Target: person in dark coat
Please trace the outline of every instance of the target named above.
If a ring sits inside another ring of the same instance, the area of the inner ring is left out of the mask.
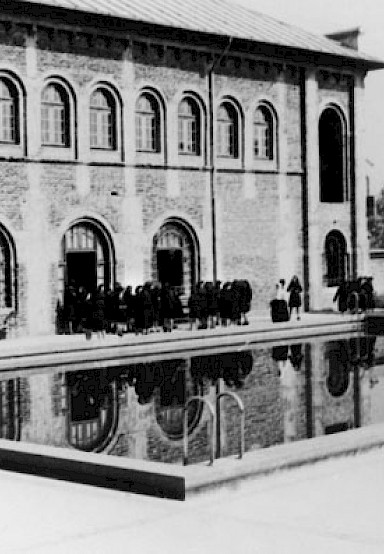
[[[153,309],[151,287],[152,286],[151,282],[146,282],[143,287],[142,291],[143,305],[143,333],[148,334],[153,325]]]
[[[193,330],[194,327],[196,327],[200,316],[200,310],[199,295],[196,286],[194,285],[191,290],[191,293],[188,300],[189,320],[190,326],[190,330]]]
[[[296,308],[297,320],[300,320],[301,295],[302,291],[302,287],[298,278],[297,275],[294,275],[291,280],[287,288],[287,293],[289,293],[289,316],[290,318],[293,310]]]
[[[220,309],[220,305],[221,285],[221,281],[217,280],[215,284],[214,290],[215,300],[216,309],[215,322],[216,326],[221,324]]]
[[[217,299],[213,282],[207,281],[204,286],[206,299],[207,311],[207,325],[211,328],[215,328],[215,319],[218,308]]]
[[[104,285],[100,284],[98,287],[93,296],[93,328],[96,332],[98,337],[105,337],[106,322],[105,317],[105,296]]]
[[[88,293],[84,286],[80,286],[77,293],[77,326],[78,330],[82,332],[87,326],[88,311],[87,306],[87,301],[86,301]]]
[[[224,326],[229,326],[232,316],[233,293],[232,289],[232,285],[230,281],[225,282],[221,290],[219,306],[220,311],[221,325]]]
[[[248,325],[249,323],[247,317],[247,313],[251,310],[252,290],[250,285],[247,280],[240,280],[236,283],[238,283],[239,296],[240,316],[240,321],[242,325]]]
[[[161,290],[160,297],[160,302],[161,318],[163,322],[163,328],[164,332],[171,332],[173,328],[173,316],[174,312],[173,299],[172,292],[169,283],[164,283]]]
[[[66,323],[67,332],[70,334],[74,334],[77,318],[77,297],[76,290],[73,284],[68,285],[70,286],[66,286],[64,293],[64,316]]]
[[[199,315],[200,313],[198,329],[207,329],[208,311],[207,304],[206,291],[204,285],[205,284],[201,281],[197,283],[197,291],[199,306]]]
[[[135,334],[143,333],[144,327],[144,309],[143,292],[142,294],[143,287],[138,285],[135,289],[134,302],[134,308],[135,330]]]
[[[125,306],[125,312],[126,320],[127,332],[134,332],[135,319],[134,297],[132,293],[132,286],[128,285],[125,289],[123,295],[123,302]]]
[[[160,307],[161,301],[160,299],[161,287],[159,283],[156,282],[151,285],[151,292],[153,312],[153,327],[154,331],[159,332],[161,325],[161,317],[160,313],[161,311]]]
[[[335,294],[333,298],[333,302],[337,301],[338,305],[338,311],[343,314],[347,311],[348,307],[347,301],[348,299],[348,285],[346,281],[344,280],[339,286],[337,289]]]
[[[231,285],[232,295],[232,302],[231,319],[232,323],[237,325],[241,325],[241,286],[239,280],[234,280]]]

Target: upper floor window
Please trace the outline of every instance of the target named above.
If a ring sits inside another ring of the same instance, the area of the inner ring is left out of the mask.
[[[136,105],[136,151],[155,152],[160,152],[160,111],[159,104],[153,95],[144,92],[138,99]]]
[[[239,158],[239,117],[236,108],[229,102],[225,102],[220,105],[217,116],[217,154],[222,157]]]
[[[254,142],[253,144],[254,148],[254,156],[256,159],[271,160],[274,158],[274,123],[271,111],[265,106],[260,106],[255,110],[253,122]]]
[[[178,110],[178,149],[180,154],[200,155],[201,151],[201,124],[200,109],[196,101],[191,98],[185,98],[180,102]]]
[[[62,86],[57,84],[50,84],[44,88],[42,95],[41,112],[41,132],[42,144],[46,146],[61,146],[65,147],[69,146],[69,103],[68,94]]]
[[[10,143],[19,143],[18,134],[18,96],[17,91],[13,84],[6,79],[0,79],[0,141]]]
[[[345,125],[340,113],[334,107],[329,107],[324,110],[320,117],[319,124],[319,149],[320,181],[320,198],[321,202],[344,202],[346,195],[346,179],[345,130]]]
[[[116,139],[116,115],[115,102],[108,90],[98,89],[92,93],[90,103],[90,144],[91,148],[100,149],[115,149]]]

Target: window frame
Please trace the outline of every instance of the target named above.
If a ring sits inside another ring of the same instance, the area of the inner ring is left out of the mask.
[[[177,148],[178,156],[189,156],[192,158],[200,158],[203,153],[203,145],[202,141],[203,135],[203,109],[201,104],[196,97],[190,94],[186,94],[179,100],[177,108]],[[191,107],[191,112],[190,114],[183,112],[180,108],[184,105]]]
[[[91,150],[113,151],[117,150],[117,104],[116,99],[108,88],[102,85],[96,87],[91,93],[89,103],[89,132],[90,140],[89,145]],[[105,105],[92,104],[92,99],[99,93],[105,100]],[[96,121],[92,121],[94,116]]]
[[[259,103],[253,111],[252,130],[252,148],[253,160],[256,162],[273,162],[276,157],[276,118],[271,108],[264,103]],[[256,121],[256,115],[259,111],[262,114],[264,119],[263,121]],[[256,153],[256,141],[258,138],[258,143],[261,143],[261,149],[258,145],[260,151]]]
[[[20,111],[19,107],[20,101],[20,95],[17,87],[12,80],[3,75],[0,75],[0,119],[1,123],[0,128],[0,144],[13,145],[20,145]],[[5,137],[3,122],[4,118],[3,108],[7,108],[6,118],[11,121],[7,127],[7,133],[11,135],[10,139]],[[2,96],[1,91],[5,86],[9,94],[8,96]]]
[[[55,80],[50,80],[45,82],[41,92],[40,104],[41,145],[43,148],[64,149],[69,149],[73,147],[72,132],[73,125],[72,116],[71,96],[65,85],[61,81]],[[60,102],[53,99],[44,99],[44,93],[49,90],[54,90],[60,97]],[[62,139],[56,140],[55,135],[61,135]],[[44,130],[44,122],[48,123]],[[43,114],[46,109],[47,115]],[[57,124],[59,128],[55,128]]]
[[[142,90],[136,100],[135,107],[135,148],[137,153],[150,154],[159,154],[162,150],[162,123],[163,119],[162,115],[160,102],[156,95],[147,90]],[[152,109],[146,110],[139,108],[139,104],[142,99],[145,99],[150,105]]]

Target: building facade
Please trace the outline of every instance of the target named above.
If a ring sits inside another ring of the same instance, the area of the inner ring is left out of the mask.
[[[253,310],[267,311],[276,280],[297,274],[304,285],[305,309],[331,308],[335,287],[344,277],[367,273],[368,254],[365,209],[365,178],[362,164],[363,92],[366,71],[381,68],[381,63],[323,37],[315,37],[241,8],[201,1],[177,7],[175,0],[168,0],[160,9],[155,2],[116,2],[108,9],[95,2],[94,11],[80,1],[76,10],[67,0],[34,2],[11,0],[0,15],[0,299],[2,315],[10,321],[17,335],[54,333],[57,303],[63,301],[64,288],[70,281],[91,291],[100,283],[111,289],[117,282],[134,286],[150,279],[181,287],[186,295],[197,280],[249,279],[254,293]]]

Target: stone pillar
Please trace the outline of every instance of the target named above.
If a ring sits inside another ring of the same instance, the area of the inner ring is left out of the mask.
[[[284,79],[284,73],[282,73],[276,86],[278,91],[278,136],[276,141],[278,149],[278,173],[279,213],[277,243],[277,256],[278,272],[277,279],[284,278],[288,284],[290,278],[299,271],[295,264],[297,257],[295,250],[294,239],[294,229],[292,225],[292,206],[289,199],[289,193],[287,180],[288,160],[287,129],[287,88]]]
[[[23,247],[23,258],[26,268],[26,309],[27,333],[33,335],[49,334],[54,332],[51,302],[50,267],[50,248],[47,244],[48,231],[45,224],[48,219],[48,212],[45,198],[40,189],[40,164],[28,164],[28,175],[29,189],[25,209],[25,237]]]
[[[26,80],[25,84],[28,92],[26,96],[26,118],[28,134],[25,138],[27,146],[27,153],[30,158],[36,157],[40,153],[41,139],[41,116],[39,107],[40,105],[40,86],[37,74],[36,36],[33,32],[27,37],[26,44]]]
[[[354,129],[355,159],[350,162],[355,163],[355,200],[356,210],[355,214],[356,220],[356,239],[357,275],[365,275],[369,274],[369,248],[368,233],[366,213],[366,197],[364,161],[366,156],[364,149],[364,83],[364,78],[361,74],[355,77],[353,94],[354,100],[352,117],[354,117]]]
[[[312,309],[320,308],[322,281],[322,253],[319,235],[319,227],[318,214],[320,186],[319,173],[319,149],[318,126],[318,87],[315,70],[308,70],[306,75],[305,86],[306,93],[305,96],[305,125],[306,133],[304,138],[306,147],[307,189],[308,245],[305,254],[308,258],[308,268],[309,278],[308,280],[309,308]]]

